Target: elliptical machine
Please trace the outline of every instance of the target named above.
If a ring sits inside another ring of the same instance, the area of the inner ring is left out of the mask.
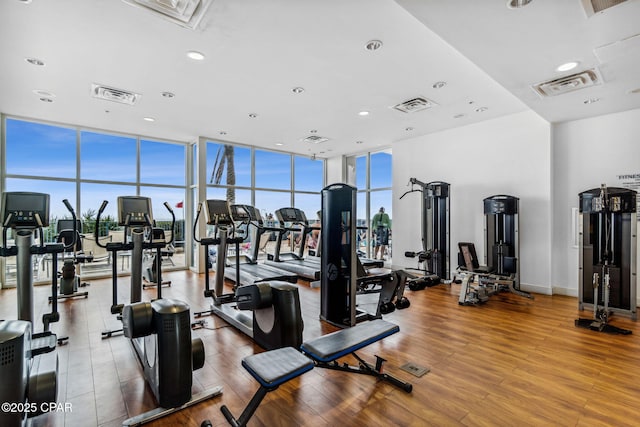
[[[52,254],[52,270],[57,272],[57,254],[63,251],[63,244],[44,244],[42,228],[49,225],[49,194],[22,192],[5,192],[2,196],[2,212],[3,242],[0,255],[4,257],[16,256],[18,320],[0,320],[0,402],[15,405],[15,410],[0,410],[0,426],[24,426],[29,418],[34,417],[48,411],[57,397],[58,358],[55,350],[58,339],[50,330],[50,324],[59,320],[57,309],[57,281],[54,273],[52,277],[52,311],[43,315],[44,332],[33,334],[33,276],[31,259],[34,254]],[[7,231],[10,227],[16,244],[10,247],[7,243]],[[37,231],[39,235],[40,245],[33,245],[33,234]]]
[[[408,280],[408,288],[414,291],[434,286],[450,279],[450,230],[449,209],[450,203],[449,199],[450,187],[448,183],[436,181],[425,183],[415,178],[410,178],[411,189],[403,194],[400,199],[412,192],[422,192],[422,218],[421,225],[423,250],[418,252],[405,251],[405,257],[418,259],[418,264],[423,266],[421,277]],[[414,186],[420,187],[415,190]]]
[[[579,288],[579,310],[589,307],[593,307],[593,318],[580,318],[575,320],[575,326],[608,333],[631,334],[631,330],[623,329],[609,324],[609,319],[613,312],[629,316],[633,320],[637,319],[636,296],[636,194],[635,190],[607,186],[603,184],[600,188],[588,190],[579,194],[580,202],[580,244],[579,271],[580,275]]]
[[[156,231],[154,225],[150,198],[137,196],[120,196],[118,200],[118,224],[125,227],[125,241],[120,243],[108,243],[106,248],[116,255],[118,250],[125,248],[131,251],[131,301],[129,305],[122,305],[117,303],[117,275],[113,275],[113,303],[111,312],[122,312],[123,333],[131,342],[144,372],[145,380],[152,390],[156,400],[160,407],[124,421],[122,425],[138,425],[157,419],[221,394],[223,388],[217,387],[192,396],[192,371],[203,367],[205,356],[203,341],[199,338],[191,339],[190,308],[185,302],[171,299],[163,299],[161,295],[161,286],[156,287],[158,298],[151,302],[141,302],[142,278],[142,257],[144,249],[154,249],[159,253],[166,244],[163,234]],[[99,218],[109,202],[104,201],[99,210],[96,222],[96,242],[99,228]],[[169,204],[165,202],[165,206],[172,216],[172,230],[175,223],[175,217]],[[162,276],[161,267],[158,263],[156,273],[159,281]],[[131,233],[131,242],[126,241],[129,229]]]
[[[209,245],[217,245],[214,289],[210,288],[209,263],[205,261],[205,287],[204,296],[212,298],[211,310],[195,313],[196,316],[214,314],[250,337],[259,345],[267,350],[285,347],[299,348],[302,343],[303,325],[298,288],[290,283],[279,281],[261,282],[239,286],[240,265],[238,256],[236,256],[236,276],[234,292],[224,294],[224,287],[227,244],[236,244],[236,251],[243,237],[234,236],[235,228],[230,206],[226,200],[207,200],[205,204],[208,224],[215,227],[214,236],[197,239],[197,227],[203,204],[199,204],[194,225],[194,238],[204,249],[205,255],[209,253]],[[234,205],[235,209],[241,209],[243,205]]]

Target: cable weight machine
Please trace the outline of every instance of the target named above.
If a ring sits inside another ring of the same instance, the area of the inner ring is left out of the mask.
[[[414,291],[437,285],[450,279],[450,221],[449,217],[450,209],[450,185],[444,182],[436,181],[425,183],[415,178],[410,178],[411,189],[403,194],[400,199],[412,192],[422,192],[421,219],[422,243],[423,249],[418,252],[405,251],[405,256],[409,258],[418,258],[418,264],[423,266],[417,269],[422,272],[423,276],[408,281],[409,288]]]
[[[636,300],[636,233],[637,229],[636,194],[635,190],[613,187],[607,188],[603,183],[602,187],[580,192],[580,223],[579,280],[579,309],[593,308],[593,318],[580,318],[575,321],[576,326],[606,333],[631,334],[631,330],[623,329],[609,324],[609,318],[614,313],[624,314],[635,321],[637,317]]]

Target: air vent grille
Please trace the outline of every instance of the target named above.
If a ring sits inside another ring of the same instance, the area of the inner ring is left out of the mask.
[[[311,135],[301,140],[303,142],[317,144],[325,142],[329,140],[329,138],[324,137],[315,135]]]
[[[93,97],[100,99],[116,102],[129,105],[134,105],[138,102],[142,95],[136,93],[124,90],[102,85],[96,84],[91,84],[91,90]]]
[[[123,0],[125,3],[143,8],[168,20],[177,24],[194,30],[198,25],[210,4],[212,3],[212,0]]]
[[[582,0],[583,6],[586,14],[589,17],[593,16],[594,14],[602,12],[612,7],[628,1],[629,0]]]
[[[601,80],[596,69],[588,70],[537,84],[532,87],[537,93],[544,97],[556,96],[577,90],[601,84]]]
[[[406,113],[412,113],[423,110],[431,108],[437,105],[436,103],[424,97],[416,97],[393,106],[393,108],[399,111]]]

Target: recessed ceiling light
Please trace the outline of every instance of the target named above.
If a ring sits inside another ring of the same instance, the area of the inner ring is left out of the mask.
[[[171,92],[165,91],[166,92],[162,92],[161,95],[166,98],[174,98],[175,96],[175,94]]]
[[[472,105],[476,102],[472,100],[470,101],[468,101],[469,106],[470,105]]]
[[[371,40],[366,43],[365,47],[367,50],[374,51],[379,49],[382,47],[383,43],[382,41],[373,39],[375,40]]]
[[[219,134],[222,135],[227,135],[227,132],[225,131],[219,131]]]
[[[369,111],[361,111],[357,114],[361,116],[365,116],[369,115]]]
[[[476,108],[475,111],[481,113],[479,112],[484,112],[488,110],[488,107],[478,107],[480,108]]]
[[[154,122],[155,120],[154,118],[150,117],[144,117],[143,120],[150,122]]]
[[[453,118],[457,119],[465,117],[465,114],[464,114],[460,113],[462,114],[457,114],[453,116]]]
[[[436,82],[431,86],[435,89],[439,89],[445,86],[446,86],[447,83],[443,81],[439,81],[437,82]]]
[[[315,129],[311,129],[309,132],[313,134],[314,133],[315,133],[319,132]]]
[[[585,104],[590,104],[595,103],[601,100],[599,99],[601,98],[590,98],[582,102]]]
[[[32,0],[18,0],[19,2],[24,4],[28,4],[32,2]]]
[[[415,129],[412,127],[407,127],[406,126],[405,131],[411,131]]]
[[[52,103],[53,101],[53,99],[44,97],[39,98],[40,101],[47,103]]]
[[[508,8],[512,9],[516,9],[521,8],[528,5],[533,0],[508,0],[507,5]]]
[[[285,144],[281,143],[275,143],[276,146],[282,146]]]
[[[40,97],[52,98],[56,96],[56,95],[50,92],[43,90],[33,90],[33,93]]]
[[[355,141],[356,144],[361,144],[364,142],[362,141]]]
[[[556,69],[556,71],[562,72],[571,70],[575,68],[579,63],[580,62],[572,61],[559,65]]]
[[[257,116],[258,115],[254,113],[250,113],[248,116],[251,118],[256,118]]]
[[[205,55],[203,53],[196,51],[188,51],[187,53],[187,57],[194,60],[201,61],[205,59]]]
[[[292,87],[292,92],[293,92],[297,94],[304,92],[305,89],[301,87],[294,87],[293,89]]]
[[[39,66],[43,66],[45,65],[44,61],[41,60],[37,58],[29,57],[30,58],[25,58],[25,61],[33,65]]]

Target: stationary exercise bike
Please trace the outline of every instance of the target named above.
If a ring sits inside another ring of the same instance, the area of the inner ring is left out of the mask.
[[[33,284],[32,255],[51,255],[53,272],[57,270],[57,254],[63,251],[63,244],[43,244],[43,228],[49,225],[49,195],[41,193],[19,192],[5,192],[2,196],[1,224],[3,229],[0,257],[16,256],[18,320],[0,320],[0,400],[3,404],[3,408],[0,412],[0,426],[19,426],[27,424],[27,419],[39,415],[53,407],[57,397],[58,358],[55,350],[58,339],[50,330],[50,324],[59,320],[57,309],[57,286],[55,274],[52,275],[52,311],[43,315],[44,332],[33,333]],[[7,237],[7,229],[11,230],[16,245],[9,247]],[[33,236],[37,231],[40,241],[38,245],[33,245]],[[5,404],[10,405],[5,410]]]
[[[131,251],[131,278],[132,298],[129,305],[122,305],[117,303],[117,274],[113,276],[113,299],[112,312],[121,312],[124,335],[130,339],[144,371],[145,380],[150,387],[160,408],[148,412],[126,420],[122,425],[139,425],[162,417],[220,394],[223,388],[217,387],[192,396],[192,371],[202,368],[204,364],[205,353],[202,339],[191,337],[190,307],[185,303],[177,300],[161,298],[162,286],[157,286],[157,299],[151,302],[141,302],[142,274],[142,257],[144,249],[155,249],[159,256],[160,250],[167,244],[165,240],[152,232],[153,218],[150,198],[137,196],[120,196],[118,200],[118,224],[125,227],[125,241],[120,243],[108,243],[106,248],[116,255],[118,250],[125,249]],[[108,203],[104,201],[99,210],[96,222],[96,230],[99,230],[99,219]],[[165,206],[172,216],[172,231],[175,223],[175,217],[169,204],[165,202]],[[161,284],[162,270],[158,262],[156,276]],[[127,242],[126,237],[129,230],[131,234],[131,242]]]

